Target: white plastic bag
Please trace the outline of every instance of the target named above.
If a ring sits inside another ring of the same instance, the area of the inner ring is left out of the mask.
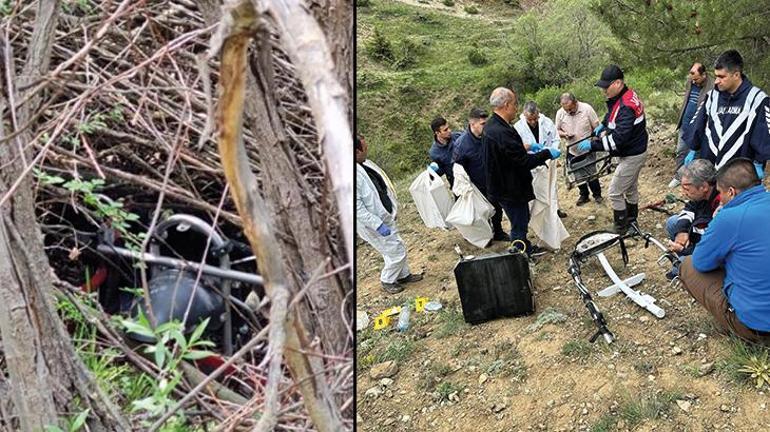
[[[454,198],[444,183],[440,176],[430,169],[425,170],[411,184],[409,190],[414,202],[423,221],[428,228],[439,228],[446,229],[450,227],[445,220],[451,209],[454,202]]]
[[[558,215],[557,176],[556,162],[552,161],[545,166],[541,166],[532,170],[535,199],[529,203],[531,217],[529,226],[539,239],[539,243],[552,250],[559,250],[562,242],[570,236]]]
[[[453,192],[459,196],[446,219],[447,222],[452,224],[468,242],[482,249],[488,245],[493,236],[493,231],[489,221],[494,212],[494,208],[472,182],[462,166],[455,163],[453,171],[455,178]]]

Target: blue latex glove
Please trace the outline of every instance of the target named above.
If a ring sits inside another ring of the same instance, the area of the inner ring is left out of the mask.
[[[435,172],[437,172],[439,169],[439,167],[437,163],[435,162],[433,162],[429,164],[428,167],[429,168]]]
[[[754,162],[755,169],[758,176],[761,181],[764,177],[764,171],[763,164],[759,162]]]
[[[690,150],[686,156],[684,160],[684,164],[686,165],[693,161],[694,160],[696,155],[696,151],[694,150]]]
[[[598,136],[605,127],[602,122],[594,129],[593,134],[597,136]]]
[[[543,145],[539,143],[536,143],[531,145],[529,151],[534,152],[536,152],[535,153],[540,151],[543,150]]]
[[[550,152],[551,159],[556,159],[560,157],[561,153],[561,151],[557,149],[551,148],[546,149]]]
[[[382,223],[377,229],[377,231],[382,237],[388,236],[391,234],[391,230],[390,229],[386,224]]]
[[[579,143],[577,147],[579,151],[584,152],[591,151],[591,141],[587,139],[585,139]]]

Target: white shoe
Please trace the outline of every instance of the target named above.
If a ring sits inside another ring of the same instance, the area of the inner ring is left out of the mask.
[[[679,180],[675,178],[671,180],[668,185],[668,188],[674,188],[680,185],[680,180]]]

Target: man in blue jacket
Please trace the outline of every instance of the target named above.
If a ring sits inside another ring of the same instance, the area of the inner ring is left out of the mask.
[[[682,283],[695,300],[704,307],[714,317],[721,328],[751,342],[770,342],[770,272],[767,267],[770,254],[770,232],[767,228],[767,216],[770,212],[770,195],[761,184],[751,160],[746,158],[736,158],[727,162],[717,172],[716,180],[721,199],[722,205],[706,230],[692,256],[685,259],[680,270]]]
[[[437,117],[431,122],[431,126],[434,136],[434,140],[429,152],[429,157],[435,164],[431,163],[431,168],[440,176],[445,174],[450,186],[450,190],[453,185],[454,177],[452,167],[452,160],[455,143],[461,134],[460,132],[453,132],[449,127],[447,120],[442,117]]]
[[[595,138],[585,140],[578,144],[578,150],[582,152],[593,151],[607,151],[612,156],[620,159],[610,184],[608,195],[613,211],[614,231],[619,234],[625,234],[629,224],[637,220],[639,199],[638,186],[639,174],[645,162],[648,138],[644,107],[638,95],[624,83],[624,72],[616,65],[610,65],[604,69],[596,86],[601,88],[607,99],[607,112],[601,124],[594,130]]]
[[[760,178],[764,178],[764,164],[770,157],[770,99],[766,93],[752,84],[743,72],[743,59],[736,50],[728,50],[720,55],[715,62],[715,88],[709,92],[705,101],[700,104],[685,133],[684,139],[691,150],[685,160],[685,164],[698,156],[712,161],[718,169],[733,158],[746,157],[754,161],[755,168]]]
[[[510,236],[502,230],[502,209],[498,202],[490,197],[487,193],[486,182],[486,169],[482,156],[482,132],[488,117],[487,111],[474,107],[470,112],[468,119],[468,129],[462,133],[455,143],[453,157],[453,163],[463,166],[471,181],[490,202],[494,206],[495,213],[491,218],[494,241],[508,241]]]

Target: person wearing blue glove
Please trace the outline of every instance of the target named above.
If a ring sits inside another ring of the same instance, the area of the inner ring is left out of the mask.
[[[518,113],[518,100],[516,95],[510,88],[498,87],[492,91],[488,101],[493,107],[494,113],[487,121],[482,134],[482,145],[487,173],[487,193],[495,200],[499,202],[511,223],[510,241],[521,240],[525,245],[528,254],[531,258],[546,252],[543,249],[532,245],[527,238],[531,215],[529,203],[536,199],[533,184],[532,170],[546,164],[552,157],[551,151],[542,150],[536,153],[529,153],[524,144],[546,140],[548,134],[537,129],[539,137],[535,137],[526,121],[521,129],[511,125]],[[551,137],[556,136],[553,130]],[[524,132],[528,137],[521,136]]]
[[[535,143],[530,145],[529,150],[530,152],[535,153],[539,152],[540,151],[544,149],[543,144],[539,143]]]
[[[577,147],[580,152],[590,152],[592,149],[591,142],[589,139],[585,139],[579,143]]]
[[[431,162],[428,166],[428,168],[437,173],[438,173],[439,169],[439,165],[435,162]]]
[[[596,86],[601,88],[607,100],[607,113],[601,123],[608,125],[604,134],[599,138],[591,141],[591,150],[609,152],[610,156],[618,157],[619,162],[610,183],[608,195],[613,211],[613,230],[619,234],[625,234],[630,224],[635,223],[638,215],[639,190],[638,185],[639,175],[647,156],[648,134],[646,128],[646,118],[643,104],[638,94],[625,85],[623,71],[616,65],[609,65],[604,69]]]
[[[605,128],[604,124],[600,123],[593,131],[593,135],[595,136],[599,136],[599,135]]]
[[[695,150],[690,150],[687,154],[684,160],[684,165],[686,165],[693,161],[696,157],[697,154]]]
[[[391,231],[389,227],[384,223],[382,223],[376,230],[381,236],[385,237],[391,235]]]
[[[689,149],[699,151],[699,157],[709,160],[719,169],[732,159],[743,157],[758,161],[770,161],[770,100],[765,91],[752,84],[744,72],[743,57],[735,50],[728,50],[719,55],[714,64],[715,88],[708,93],[704,101],[698,105],[694,115],[685,129],[684,140]]]
[[[366,159],[368,154],[368,146],[361,135],[355,137],[356,181],[356,226],[357,234],[383,256],[384,264],[380,277],[382,287],[388,294],[394,294],[403,291],[405,283],[416,282],[424,277],[420,274],[411,274],[408,264],[406,247],[396,228],[397,202],[395,192],[391,182],[385,173],[375,164],[371,161]]]
[[[539,240],[539,244],[553,250],[560,249],[562,241],[569,235],[561,220],[566,214],[559,209],[559,204],[557,186],[557,167],[555,163],[546,163],[531,170],[532,176],[532,184],[536,198],[529,204],[530,216],[529,227]],[[533,143],[528,146],[529,154],[548,153],[549,159],[559,157],[551,153],[554,149],[558,152],[560,142],[556,127],[549,117],[541,113],[535,101],[527,101],[523,106],[523,111],[518,120],[513,126],[518,133],[524,143]]]
[[[555,159],[559,158],[561,154],[561,152],[559,149],[549,148],[547,149],[549,152],[552,160]]]
[[[764,179],[764,174],[765,176],[764,169],[764,164],[756,161],[755,160],[754,164],[757,175],[758,176],[760,180]]]

